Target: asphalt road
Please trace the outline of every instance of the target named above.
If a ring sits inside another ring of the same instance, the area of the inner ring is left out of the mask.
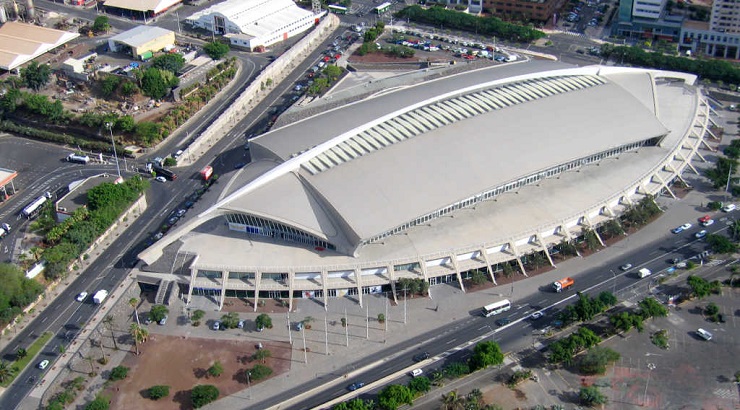
[[[639,294],[646,293],[649,286],[655,286],[657,273],[670,267],[668,261],[673,258],[688,259],[707,249],[705,243],[695,239],[694,234],[700,229],[695,225],[691,230],[677,235],[668,234],[651,245],[625,254],[623,260],[617,261],[614,266],[597,266],[576,277],[574,288],[563,293],[555,293],[550,288],[543,289],[529,297],[519,300],[512,300],[512,308],[509,312],[488,318],[482,317],[477,309],[470,312],[471,316],[443,329],[432,331],[355,362],[336,373],[342,374],[395,355],[400,351],[412,352],[383,363],[369,371],[348,380],[346,384],[336,386],[292,405],[288,409],[303,409],[316,407],[348,392],[347,385],[354,382],[361,381],[367,384],[414,365],[413,356],[421,352],[428,352],[433,356],[444,355],[445,358],[424,369],[425,373],[430,373],[432,369],[439,368],[452,361],[463,361],[472,354],[468,348],[452,353],[452,348],[479,337],[493,334],[493,338],[501,347],[503,351],[517,351],[534,342],[532,331],[549,326],[556,313],[575,300],[578,291],[595,295],[602,291],[619,292],[634,291]],[[285,392],[282,396],[255,404],[254,408],[266,408],[277,404],[286,398],[296,396],[326,382],[320,378]],[[640,280],[634,272],[643,267],[650,269],[655,273],[649,277]],[[719,221],[707,229],[711,232],[726,230],[727,226],[723,221]],[[508,317],[513,323],[497,329],[495,321],[503,317]],[[380,388],[361,394],[361,398],[374,398]],[[543,311],[544,317],[533,321],[528,317],[536,311]],[[620,270],[619,266],[628,262],[635,266],[626,272]],[[411,378],[407,375],[400,379],[400,383],[406,383]]]

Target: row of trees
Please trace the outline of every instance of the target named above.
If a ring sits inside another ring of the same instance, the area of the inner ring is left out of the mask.
[[[521,42],[530,42],[545,37],[545,33],[530,26],[524,26],[507,23],[496,17],[480,17],[470,14],[449,10],[442,6],[436,6],[425,10],[416,4],[405,8],[397,13],[396,17],[435,27],[444,27],[449,29],[466,31],[488,36],[494,36],[500,39]]]
[[[0,327],[4,327],[15,319],[22,311],[27,306],[36,300],[43,291],[43,286],[34,280],[26,278],[24,273],[15,265],[3,263],[0,266],[0,293]]]
[[[472,372],[503,363],[504,356],[498,344],[491,341],[477,343],[473,351],[473,354],[467,362],[453,362],[444,367],[441,371],[435,371],[429,376],[419,376],[414,378],[406,385],[389,385],[379,392],[377,399],[377,403],[371,400],[365,401],[358,399],[341,403],[334,407],[334,410],[372,410],[377,408],[384,410],[394,410],[403,405],[413,405],[413,400],[425,394],[431,390],[432,385],[441,385],[444,378],[453,379],[459,378]],[[482,395],[476,395],[478,403],[482,399]]]
[[[74,212],[71,217],[61,223],[55,223],[52,207],[47,206],[36,221],[31,225],[31,229],[44,235],[44,248],[39,256],[46,261],[45,276],[52,280],[66,274],[69,263],[79,257],[83,251],[87,249],[94,240],[109,228],[126,208],[146,190],[150,183],[137,175],[120,184],[105,183],[92,188],[87,195],[87,208],[80,208]]]
[[[727,60],[715,59],[701,59],[680,57],[654,52],[648,52],[637,46],[616,46],[612,44],[606,43],[601,46],[601,55],[607,59],[611,58],[614,62],[631,64],[638,66],[685,72],[696,74],[705,79],[727,83],[736,84],[740,83],[740,68]]]

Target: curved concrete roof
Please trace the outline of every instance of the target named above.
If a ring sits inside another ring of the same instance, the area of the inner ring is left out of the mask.
[[[205,235],[230,255],[229,266],[259,266],[281,264],[296,266],[331,264],[370,263],[374,260],[400,260],[417,255],[429,255],[491,241],[495,235],[501,241],[547,226],[552,236],[552,226],[598,204],[643,179],[682,145],[698,108],[697,95],[663,80],[659,86],[656,77],[678,78],[692,85],[696,77],[687,74],[612,67],[570,68],[559,63],[534,62],[483,69],[392,92],[337,109],[273,131],[250,142],[254,162],[238,173],[214,206],[169,235],[140,256],[151,264],[166,246],[214,217],[230,213],[245,213],[289,225],[334,244],[339,251],[325,254],[316,261],[312,250],[249,241],[249,252],[236,243],[239,235],[211,225],[195,235]],[[438,219],[421,227],[406,226],[408,222],[484,192],[571,163],[585,167],[595,153],[603,156],[583,173],[569,172],[562,177],[542,179],[542,186],[518,185],[516,196],[504,195],[451,213],[454,219]],[[334,152],[331,166],[319,169],[308,165],[329,153],[360,135],[381,137],[396,136],[363,151],[358,145],[352,151]],[[464,110],[447,125],[433,126],[418,113],[440,104],[452,112],[460,109],[449,104],[454,100],[478,107]],[[217,254],[212,257],[197,250],[199,241],[188,235],[183,250],[200,254],[199,263],[210,267],[221,263]],[[536,90],[554,78],[580,84],[580,88],[549,85],[550,93]],[[420,133],[402,135],[386,126],[389,122],[423,129]],[[486,111],[482,93],[503,103]],[[386,231],[396,234],[378,246],[369,245]],[[553,207],[542,207],[538,200],[548,201]],[[500,92],[508,93],[508,107]],[[512,86],[526,94],[515,95]],[[398,120],[413,113],[412,119]],[[243,185],[233,182],[245,178]]]

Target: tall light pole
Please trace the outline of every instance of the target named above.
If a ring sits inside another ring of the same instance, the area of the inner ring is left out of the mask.
[[[113,123],[109,122],[106,122],[105,125],[108,129],[110,133],[111,141],[113,146],[114,156],[116,164],[118,175],[120,177],[121,177],[121,173],[119,164],[117,156],[117,152],[115,143],[112,132]]]
[[[366,340],[369,340],[369,304],[366,304]]]
[[[301,331],[303,342],[304,359],[304,363],[308,364],[307,363],[307,353],[305,337],[305,325],[301,327]]]
[[[344,311],[345,327],[346,344],[346,347],[350,346],[349,345],[348,329],[349,325],[346,308],[346,306]]]
[[[329,355],[328,344],[328,332],[327,315],[325,311],[325,352],[327,356]]]
[[[613,278],[613,289],[612,293],[616,298],[616,274],[613,269],[610,269],[611,274],[612,272]]]
[[[652,370],[656,368],[655,364],[651,363],[648,363],[647,366],[648,370],[649,370],[644,393],[644,398],[643,405],[644,407],[647,403],[647,392],[651,374]]]
[[[250,381],[251,371],[245,371],[246,374],[248,386],[248,392],[247,396],[248,400],[251,400],[251,383]]]
[[[286,321],[289,338],[289,342],[291,346],[293,345],[292,340],[292,334],[290,326],[289,312],[287,313],[286,314]]]
[[[407,290],[404,286],[404,324],[408,323],[407,322],[407,299],[406,301],[407,293],[406,295]]]

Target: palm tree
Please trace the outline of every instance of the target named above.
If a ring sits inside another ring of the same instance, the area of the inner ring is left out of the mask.
[[[132,323],[130,327],[130,333],[134,340],[135,341],[136,355],[141,354],[138,347],[139,343],[143,343],[146,339],[148,335],[148,331],[140,326]]]
[[[110,315],[106,315],[102,321],[105,327],[109,329],[111,333],[111,337],[113,341],[115,350],[118,350],[117,342],[115,336],[113,329],[114,322],[114,318]]]
[[[13,373],[14,373],[12,368],[9,363],[3,360],[0,360],[0,382],[4,382],[10,378],[12,377]]]
[[[479,408],[482,403],[483,395],[482,391],[480,389],[476,388],[475,388],[468,394],[467,398],[470,403],[475,405],[475,408]]]
[[[737,221],[734,221],[730,228],[730,231],[733,239],[740,239],[740,220],[735,220]]]
[[[94,357],[90,354],[84,357],[84,359],[88,361],[91,367],[91,370],[90,375],[93,375],[94,373]]]
[[[259,349],[254,353],[253,358],[260,361],[264,364],[265,363],[267,358],[271,357],[271,353],[269,350],[265,349]]]
[[[129,300],[129,304],[134,310],[134,312],[137,323],[137,325],[141,326],[138,315],[137,308],[139,301],[140,300],[136,298],[132,298]]]
[[[458,395],[457,390],[453,390],[446,394],[443,394],[441,399],[442,403],[442,410],[463,410],[465,407],[465,398]]]

